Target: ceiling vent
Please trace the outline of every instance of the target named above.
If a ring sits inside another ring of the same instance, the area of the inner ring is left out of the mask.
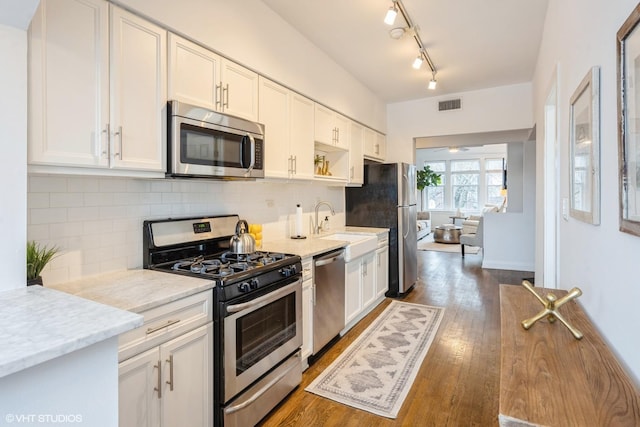
[[[438,106],[438,110],[441,111],[456,110],[461,109],[461,99],[451,99],[453,100],[439,101]]]

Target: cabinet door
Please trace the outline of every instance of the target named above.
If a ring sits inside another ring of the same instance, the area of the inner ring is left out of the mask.
[[[351,122],[350,131],[349,169],[348,184],[363,184],[364,180],[364,174],[363,170],[364,166],[363,155],[363,145],[364,127],[354,122]]]
[[[364,156],[368,158],[376,158],[375,152],[376,138],[376,132],[369,128],[364,128],[364,146],[363,148],[364,152]]]
[[[229,114],[245,118],[249,120],[258,121],[258,74],[243,67],[229,60],[223,59],[221,71],[222,87],[221,87],[223,111]]]
[[[221,79],[220,75],[221,57],[210,51],[170,32],[168,38],[169,47],[168,90],[170,100],[176,100],[216,110],[219,93],[216,89]]]
[[[158,393],[157,388],[162,382],[162,376],[159,351],[157,347],[119,363],[119,427],[156,427],[160,425],[160,405],[161,397]]]
[[[166,148],[163,143],[166,108],[166,31],[161,28],[117,7],[112,6],[111,13],[111,121],[112,125],[111,154],[113,168],[153,171],[164,171],[166,167],[165,162]]]
[[[39,164],[96,167],[108,167],[108,141],[107,128],[109,120],[109,74],[108,3],[101,0],[74,0],[60,1],[42,0],[32,20],[29,31],[29,127],[28,164]]]
[[[362,277],[361,268],[361,260],[359,257],[358,259],[345,264],[345,324],[347,324],[360,313],[362,306],[362,302],[361,281]]]
[[[314,139],[317,142],[328,145],[334,145],[336,136],[334,120],[335,112],[319,104],[315,104]]]
[[[336,140],[335,145],[340,148],[346,151],[350,149],[350,120],[344,116],[336,113],[334,120],[336,131]]]
[[[312,354],[313,348],[313,280],[305,280],[302,285],[302,300],[303,334],[302,355],[302,359],[305,360]]]
[[[388,289],[388,277],[389,253],[388,246],[378,249],[376,252],[376,260],[377,264],[376,275],[376,293],[377,297],[384,295]]]
[[[290,102],[289,90],[267,79],[260,77],[259,94],[259,122],[265,125],[265,176],[275,178],[289,178],[292,171],[292,163],[291,156],[289,152],[289,143],[290,139],[289,132],[289,100]]]
[[[207,427],[213,424],[213,395],[212,391],[213,381],[213,336],[212,323],[198,328],[160,346],[160,354],[163,366],[162,423],[166,426],[177,426],[184,425],[187,420],[190,426],[199,427]]]
[[[364,308],[369,306],[376,299],[376,255],[374,251],[370,253],[366,254],[362,257],[362,307]]]
[[[291,96],[290,133],[290,152],[293,157],[294,165],[294,178],[299,179],[313,179],[314,175],[314,102],[305,97],[292,91]]]

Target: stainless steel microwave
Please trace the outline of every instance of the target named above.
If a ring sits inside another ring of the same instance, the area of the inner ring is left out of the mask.
[[[251,179],[264,177],[264,125],[178,101],[169,101],[167,109],[168,118],[167,177],[187,177],[233,179]]]

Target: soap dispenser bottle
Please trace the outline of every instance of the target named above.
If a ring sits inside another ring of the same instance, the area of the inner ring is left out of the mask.
[[[330,225],[328,216],[326,216],[323,222],[323,223],[322,227],[323,231],[328,231],[330,229]]]

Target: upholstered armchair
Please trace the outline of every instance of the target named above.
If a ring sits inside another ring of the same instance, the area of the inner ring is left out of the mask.
[[[431,225],[430,212],[426,211],[417,212],[417,240],[419,240],[431,233]]]
[[[475,232],[470,228],[472,224],[468,224],[468,228],[465,229],[465,225],[463,222],[463,228],[462,233],[460,236],[461,253],[463,258],[465,255],[465,247],[466,245],[478,247],[483,247],[483,217],[479,217],[477,221],[474,220],[472,221],[477,222]]]

